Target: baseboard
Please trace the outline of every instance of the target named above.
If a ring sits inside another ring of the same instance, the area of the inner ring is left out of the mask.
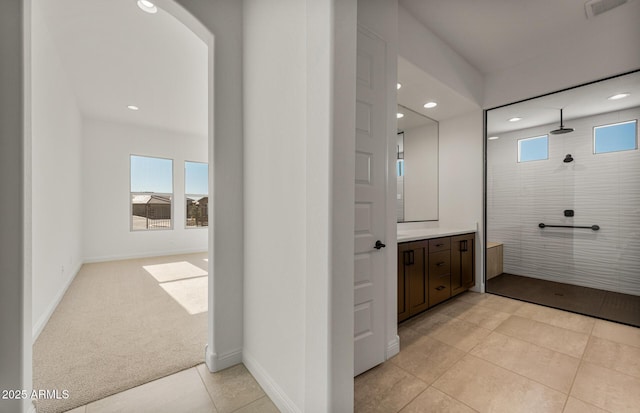
[[[252,357],[244,351],[243,354],[243,363],[279,410],[284,413],[300,413],[303,411],[296,406],[286,394],[274,381],[264,368]]]
[[[189,249],[185,250],[157,251],[132,254],[113,255],[107,256],[93,257],[85,258],[83,263],[94,263],[114,261],[132,259],[147,258],[165,256],[178,255],[183,254],[204,253],[208,251],[206,248],[205,250],[199,249]]]
[[[205,362],[210,372],[215,372],[223,370],[229,367],[242,363],[243,358],[242,349],[238,349],[222,354],[219,356],[215,353],[209,351],[209,347],[207,344],[205,347]]]
[[[386,358],[387,360],[394,356],[398,354],[400,350],[400,340],[398,335],[396,335],[394,339],[390,341],[387,345],[386,354]]]
[[[64,296],[67,290],[79,272],[81,268],[84,263],[80,262],[72,273],[73,275],[58,293],[55,298],[53,302],[48,306],[45,312],[37,321],[32,327],[32,342],[34,343],[44,328],[57,307]]]

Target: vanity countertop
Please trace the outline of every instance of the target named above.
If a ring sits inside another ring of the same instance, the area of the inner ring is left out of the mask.
[[[476,228],[468,228],[464,229],[460,228],[425,228],[421,229],[398,230],[397,235],[397,243],[435,238],[449,236],[472,233],[476,232]]]

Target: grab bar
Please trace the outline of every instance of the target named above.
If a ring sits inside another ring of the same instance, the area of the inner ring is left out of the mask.
[[[540,228],[550,227],[563,228],[574,228],[587,229],[591,229],[595,231],[599,230],[601,228],[597,225],[587,226],[579,226],[559,225],[550,225],[542,223],[541,223],[537,226]]]

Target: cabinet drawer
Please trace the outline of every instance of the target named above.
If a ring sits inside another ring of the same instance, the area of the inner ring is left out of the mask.
[[[450,245],[451,241],[449,237],[446,237],[442,238],[438,238],[429,240],[429,251],[430,253],[447,250],[450,250]]]
[[[429,275],[429,306],[432,306],[441,302],[451,297],[451,285],[450,287],[451,279],[450,274],[446,274],[437,276]]]
[[[450,272],[451,261],[450,256],[450,251],[446,250],[429,254],[429,267],[428,274],[431,276],[439,276],[445,274],[449,274]]]

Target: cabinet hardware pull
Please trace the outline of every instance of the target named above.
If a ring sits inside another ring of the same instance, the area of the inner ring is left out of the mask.
[[[438,262],[436,265],[439,267],[445,265],[445,262]]]
[[[445,286],[440,286],[434,289],[436,289],[436,290],[440,291],[446,288]]]
[[[407,251],[404,251],[404,264],[407,265],[412,265],[414,264],[414,260],[413,251],[411,250]]]
[[[436,247],[441,247],[445,245],[442,243],[438,243],[440,244],[436,244]]]
[[[461,250],[462,252],[466,252],[468,249],[467,244],[467,240],[462,240],[461,243]]]

